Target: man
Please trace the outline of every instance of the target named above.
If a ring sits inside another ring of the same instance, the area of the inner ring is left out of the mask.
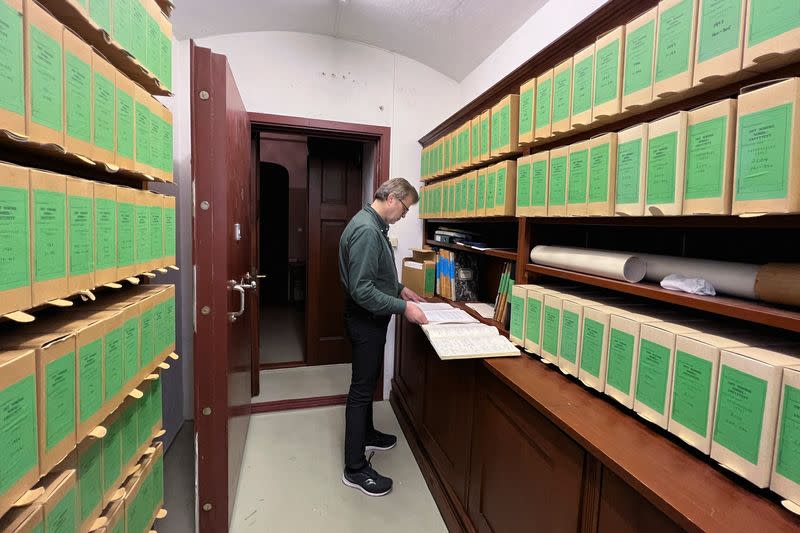
[[[422,324],[428,322],[424,314],[414,302],[425,301],[413,291],[399,283],[395,267],[394,253],[388,238],[388,227],[406,216],[410,206],[419,201],[418,192],[405,179],[395,178],[387,181],[375,192],[372,204],[366,206],[350,220],[341,237],[339,245],[339,272],[347,297],[345,312],[346,329],[352,344],[352,379],[346,406],[345,453],[345,467],[342,480],[345,485],[359,489],[369,496],[383,496],[392,490],[392,480],[377,473],[365,455],[365,450],[379,450],[388,450],[396,445],[397,437],[376,431],[373,425],[372,398],[382,364],[388,324],[393,314],[402,314],[412,323]]]

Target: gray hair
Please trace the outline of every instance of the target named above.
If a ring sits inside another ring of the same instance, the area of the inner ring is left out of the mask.
[[[374,195],[374,199],[383,201],[387,201],[390,196],[394,196],[396,199],[401,200],[408,196],[412,196],[412,204],[416,204],[419,200],[419,195],[415,188],[404,178],[392,178],[382,184],[377,190]]]

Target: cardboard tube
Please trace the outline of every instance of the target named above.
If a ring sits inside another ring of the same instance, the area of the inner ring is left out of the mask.
[[[800,306],[800,264],[778,263],[769,263],[761,267],[756,275],[755,290],[758,299],[772,303]]]
[[[694,278],[701,278],[709,282],[715,289],[717,293],[725,294],[742,298],[756,299],[755,285],[760,266],[752,264],[698,259],[646,254],[635,254],[646,262],[646,273],[645,278],[658,284],[667,276],[671,274],[678,274]]]
[[[541,245],[533,248],[530,257],[534,263],[628,282],[633,283],[641,281],[645,275],[645,264],[640,258],[633,254],[628,253],[565,247],[545,246]]]

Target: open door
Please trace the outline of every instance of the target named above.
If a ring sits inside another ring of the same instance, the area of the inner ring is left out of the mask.
[[[251,172],[251,136],[249,119],[225,56],[214,53],[191,43],[191,89],[192,163],[194,187],[193,251],[195,273],[195,334],[194,338],[195,424],[197,449],[198,525],[200,533],[227,533],[234,504],[249,422],[252,378],[251,345],[258,340],[250,315],[257,306],[256,294],[257,273],[252,255],[256,227],[253,215],[254,193]]]

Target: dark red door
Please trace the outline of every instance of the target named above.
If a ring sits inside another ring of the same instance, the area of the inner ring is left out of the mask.
[[[362,143],[334,140],[309,139],[309,224],[307,334],[307,365],[318,365],[351,362],[350,344],[346,340],[343,321],[345,297],[338,275],[338,251],[339,239],[350,218],[360,210],[363,196],[362,185]]]
[[[254,194],[251,178],[251,139],[249,119],[225,56],[191,44],[192,164],[195,195],[193,233],[193,252],[195,271],[195,314],[196,318],[194,346],[195,392],[195,426],[197,442],[199,529],[200,533],[219,533],[228,531],[249,424],[252,374],[251,345],[258,342],[257,331],[253,333],[250,315],[257,307],[254,282],[257,271],[253,268],[252,243],[256,229],[253,217]]]

